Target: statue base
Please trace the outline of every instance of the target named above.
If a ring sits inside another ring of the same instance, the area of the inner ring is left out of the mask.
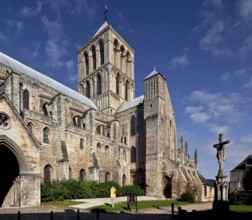
[[[213,207],[212,207],[214,211],[221,212],[228,212],[230,210],[229,207],[229,202],[227,201],[214,201],[213,203]]]

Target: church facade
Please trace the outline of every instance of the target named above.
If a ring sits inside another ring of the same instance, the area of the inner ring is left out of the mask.
[[[0,207],[17,206],[36,206],[40,204],[40,185],[52,180],[71,179],[106,181],[112,180],[116,181],[121,185],[139,185],[146,191],[146,195],[171,198],[179,198],[182,193],[186,191],[192,192],[197,200],[202,201],[212,200],[212,188],[204,182],[198,172],[198,158],[197,150],[192,158],[188,155],[188,144],[181,139],[178,147],[175,116],[166,80],[164,76],[155,69],[144,78],[144,95],[135,98],[134,61],[134,51],[106,20],[91,40],[78,51],[78,91],[73,90],[0,52],[0,182]]]

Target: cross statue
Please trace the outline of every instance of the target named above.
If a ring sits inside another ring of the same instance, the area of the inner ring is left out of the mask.
[[[219,135],[219,143],[212,146],[217,149],[217,155],[216,155],[218,160],[219,166],[219,170],[218,174],[223,175],[224,175],[223,165],[225,158],[225,145],[230,143],[230,141],[229,140],[223,141],[223,135],[221,132]]]

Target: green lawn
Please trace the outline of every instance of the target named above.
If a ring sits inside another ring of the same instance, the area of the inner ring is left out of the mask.
[[[176,200],[152,200],[150,201],[138,201],[137,206],[138,210],[142,209],[155,207],[156,208],[167,206],[169,206],[170,207],[172,203],[173,203],[177,206],[189,203],[181,202],[180,202]],[[114,208],[112,208],[111,204],[102,205],[102,206],[93,207],[89,209],[90,211],[96,209],[104,210],[109,212],[110,211],[118,212],[127,210],[127,203],[125,202],[119,202],[121,203],[116,203],[114,206]],[[131,210],[136,210],[136,205],[134,204],[131,205]]]
[[[189,204],[184,202],[180,202],[176,200],[153,200],[151,201],[138,201],[138,210],[142,209],[155,207],[155,208],[171,206],[172,203],[174,203],[176,208],[178,205]],[[127,204],[126,202],[122,202],[120,203],[116,203],[112,209],[111,204],[102,205],[102,206],[93,207],[87,210],[98,209],[108,211],[120,212],[126,210],[127,210]],[[43,202],[42,205],[45,206],[50,206],[67,207],[78,204],[82,203],[84,202],[79,202],[70,200],[67,200],[63,201],[59,201]],[[252,205],[230,205],[230,209],[231,211],[240,212],[252,212]],[[135,204],[131,205],[131,209],[133,210],[137,209],[136,208]]]
[[[252,205],[230,205],[230,209],[231,211],[240,212],[252,212]]]

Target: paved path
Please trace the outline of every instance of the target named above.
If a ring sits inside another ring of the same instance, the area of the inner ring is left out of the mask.
[[[0,208],[0,220],[19,220],[17,219],[26,220],[75,220],[75,219],[80,220],[108,220],[106,219],[113,220],[144,220],[165,220],[174,219],[171,215],[171,207],[166,207],[150,208],[139,210],[137,214],[133,209],[131,213],[126,212],[124,213],[91,213],[85,210],[88,206],[88,208],[101,204],[107,203],[111,204],[111,198],[105,198],[103,199],[89,199],[77,200],[79,201],[83,201],[84,203],[67,208],[63,208],[50,206],[44,206],[28,208]],[[207,210],[212,208],[212,203],[202,203],[198,204],[185,205],[181,207],[189,212],[193,210],[201,211],[202,210]],[[150,197],[145,196],[143,197],[138,197],[138,201],[143,200],[160,200],[160,198]],[[119,197],[121,198],[116,198],[116,202],[126,201],[128,199],[125,197]],[[21,212],[20,216],[18,216],[18,212]],[[177,206],[174,210],[177,211]],[[78,214],[78,208],[80,211]]]

